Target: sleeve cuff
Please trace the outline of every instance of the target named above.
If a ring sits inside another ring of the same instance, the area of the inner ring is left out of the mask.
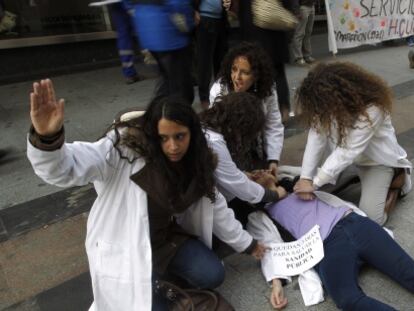
[[[30,142],[34,147],[43,151],[54,151],[60,149],[64,143],[65,137],[64,133],[64,129],[63,126],[59,132],[52,136],[44,136],[37,134],[32,124],[32,126],[29,131],[29,140]]]
[[[277,192],[265,188],[264,194],[261,200],[262,204],[263,203],[275,202],[279,200],[279,196]]]
[[[253,251],[256,247],[258,243],[258,241],[254,239],[252,239],[252,241],[248,247],[247,247],[243,253],[250,254],[248,255],[252,254]]]
[[[322,169],[320,169],[317,175],[314,179],[313,182],[313,186],[314,184],[315,188],[319,188],[324,185],[328,183],[329,183],[332,178],[331,176],[322,171]]]

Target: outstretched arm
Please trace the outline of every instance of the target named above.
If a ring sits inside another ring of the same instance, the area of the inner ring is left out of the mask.
[[[118,158],[117,152],[113,150],[113,142],[111,138],[107,136],[94,143],[82,142],[77,142],[70,144],[64,144],[64,137],[63,127],[64,117],[64,99],[56,100],[55,91],[51,80],[47,79],[33,84],[33,90],[30,94],[30,114],[33,127],[29,136],[27,148],[27,156],[32,165],[35,172],[42,179],[51,184],[62,187],[68,187],[78,185],[82,185],[99,180],[103,180],[112,173],[113,168]],[[109,157],[111,160],[111,165],[107,165]],[[110,157],[109,152],[114,156]]]

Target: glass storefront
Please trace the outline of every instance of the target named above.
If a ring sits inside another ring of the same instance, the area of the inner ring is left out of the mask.
[[[18,46],[31,46],[30,42],[34,43],[46,42],[58,43],[60,39],[66,38],[61,42],[80,41],[84,38],[105,37],[103,38],[114,36],[108,14],[105,6],[101,7],[89,7],[88,4],[93,0],[72,0],[68,1],[58,0],[0,0],[0,48],[13,47],[13,42]]]
[[[0,49],[61,43],[92,40],[113,38],[115,37],[108,12],[106,6],[94,7],[90,7],[87,5],[95,0],[72,0],[68,1],[60,0],[0,0]],[[315,4],[316,14],[316,20],[326,20],[325,4],[325,0],[317,0]]]

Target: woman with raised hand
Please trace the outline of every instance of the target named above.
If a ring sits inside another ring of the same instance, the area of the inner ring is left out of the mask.
[[[370,218],[381,225],[385,223],[388,217],[385,211],[387,196],[393,178],[399,174],[403,181],[402,189],[396,189],[403,194],[411,190],[411,181],[409,174],[412,167],[403,148],[398,144],[394,128],[391,121],[392,96],[391,90],[381,78],[352,63],[341,62],[319,63],[310,71],[298,89],[296,95],[297,107],[309,128],[308,138],[302,164],[301,178],[295,187],[295,192],[303,199],[312,199],[314,190],[330,183],[335,183],[340,173],[352,165],[356,167],[358,175],[361,181],[362,191],[359,206]],[[317,171],[327,146],[331,153],[322,164],[321,169]]]
[[[214,104],[214,101],[217,96],[222,96],[234,92],[246,92],[255,95],[260,101],[265,115],[265,119],[262,134],[258,142],[257,152],[258,156],[263,162],[267,162],[266,166],[271,170],[275,177],[282,150],[284,137],[284,130],[278,104],[275,86],[273,79],[271,61],[269,57],[263,49],[258,45],[254,43],[242,42],[229,51],[224,59],[218,76],[218,80],[214,83],[210,91],[210,103]]]
[[[34,83],[30,97],[32,126],[28,143],[28,157],[37,175],[50,184],[65,187],[93,183],[98,195],[89,214],[87,230],[86,246],[95,300],[90,310],[168,310],[164,298],[152,291],[156,279],[171,276],[180,279],[190,287],[201,288],[214,288],[221,284],[224,278],[224,269],[220,259],[210,249],[213,234],[239,252],[247,252],[258,258],[263,256],[265,248],[244,231],[220,193],[216,191],[213,173],[216,166],[216,158],[208,147],[197,116],[190,106],[181,100],[170,98],[155,100],[151,103],[143,116],[116,123],[104,137],[94,143],[84,142],[65,143],[63,123],[64,119],[64,100],[56,100],[53,84],[49,79]]]
[[[275,186],[274,176],[270,175],[266,178],[260,178],[264,175],[259,172],[249,173],[257,167],[257,160],[252,150],[258,135],[260,134],[264,126],[265,118],[260,100],[253,94],[246,92],[234,92],[216,99],[211,108],[201,113],[200,117],[206,133],[208,144],[217,156],[217,166],[214,172],[218,190],[224,195],[230,206],[235,210],[237,219],[246,225],[248,213],[252,211],[249,204],[244,204],[243,202],[254,203],[262,203],[273,202],[284,197],[286,193],[283,188]]]

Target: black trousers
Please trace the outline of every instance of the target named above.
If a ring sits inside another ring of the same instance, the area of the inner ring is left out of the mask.
[[[157,61],[160,73],[160,77],[155,90],[155,97],[162,97],[171,95],[175,95],[179,96],[183,99],[190,105],[193,103],[194,97],[194,92],[191,74],[191,54],[190,47],[188,46],[184,48],[176,50],[159,52],[157,51],[151,51],[152,54]]]
[[[279,63],[274,63],[274,77],[276,85],[276,90],[278,98],[279,108],[280,111],[290,111],[290,95],[288,83],[285,71],[285,64],[282,62],[277,62]]]
[[[289,88],[285,70],[285,63],[289,63],[289,34],[284,31],[277,31],[264,29],[257,27],[253,24],[253,20],[251,8],[251,0],[240,0],[239,14],[240,26],[243,40],[260,43],[259,44],[263,47],[270,57],[273,63],[274,79],[276,84],[276,88],[280,111],[282,112],[290,110],[290,99]],[[291,1],[287,0],[282,0],[283,5],[290,10]]]
[[[209,97],[210,85],[213,73],[215,79],[218,73],[222,61],[228,49],[228,42],[227,23],[225,18],[218,19],[201,16],[201,19],[197,29],[197,41],[198,63],[198,84],[200,101],[208,101]]]

